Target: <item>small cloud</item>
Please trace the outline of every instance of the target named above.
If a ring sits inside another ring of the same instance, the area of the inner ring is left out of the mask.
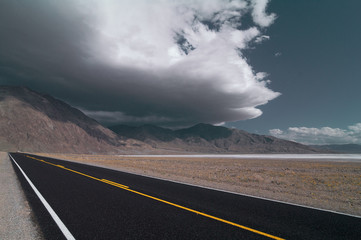
[[[256,75],[256,79],[259,80],[259,81],[264,79],[265,78],[269,76],[269,74],[265,72],[257,72]]]
[[[278,52],[274,54],[275,57],[279,57],[283,55],[282,54],[281,52]]]
[[[225,122],[219,122],[221,123],[212,124],[215,126],[224,126],[225,124]]]
[[[261,43],[265,41],[270,39],[270,36],[264,35],[258,37],[256,37],[255,42],[256,43]]]
[[[277,136],[283,134],[283,131],[279,129],[273,129],[269,130],[270,134],[274,136]]]
[[[255,23],[262,27],[267,27],[271,25],[274,21],[276,18],[276,14],[272,13],[268,15],[266,12],[267,5],[269,1],[270,0],[251,0],[251,4],[253,7],[252,16]]]
[[[350,126],[348,127],[350,131],[351,131],[355,133],[361,133],[361,123],[358,123],[352,126]]]
[[[284,131],[277,129],[273,129],[269,130],[269,133],[274,136],[280,138],[298,142],[306,144],[346,144],[350,143],[361,144],[361,122],[356,124],[348,127],[348,129],[344,129],[327,127],[318,128],[298,127],[291,127]]]

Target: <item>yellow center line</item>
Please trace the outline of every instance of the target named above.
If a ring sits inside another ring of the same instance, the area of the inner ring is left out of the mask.
[[[114,186],[133,193],[152,199],[172,206],[206,217],[212,219],[231,225],[235,226],[237,227],[254,233],[271,238],[272,239],[281,240],[285,240],[285,239],[253,229],[233,222],[207,214],[202,212],[185,207],[159,198],[136,191],[131,189],[127,186],[121,184],[105,179],[101,179],[82,173],[65,167],[61,165],[57,165],[37,158],[26,155],[26,157],[39,161],[43,162],[47,164],[67,170],[98,181]]]
[[[101,181],[109,184],[116,186],[124,188],[129,188],[129,187],[115,182],[104,179],[99,180]]]
[[[128,189],[129,187],[119,184],[107,183],[107,184],[120,188],[124,189]]]

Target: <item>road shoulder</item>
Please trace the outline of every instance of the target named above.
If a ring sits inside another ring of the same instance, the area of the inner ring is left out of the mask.
[[[0,206],[2,206],[0,209],[0,239],[14,240],[17,239],[31,239],[40,240],[44,239],[30,208],[17,177],[7,153],[3,152],[0,152]]]

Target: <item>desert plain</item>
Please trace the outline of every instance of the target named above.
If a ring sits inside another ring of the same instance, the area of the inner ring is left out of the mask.
[[[159,156],[139,156],[105,155],[59,154],[38,154],[40,155],[105,167],[128,172],[207,187],[281,201],[334,211],[361,216],[361,161],[355,161],[328,159],[269,159],[213,157],[212,158],[199,156],[195,157]]]

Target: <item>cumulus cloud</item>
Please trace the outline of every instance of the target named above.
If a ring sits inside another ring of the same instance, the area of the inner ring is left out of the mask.
[[[270,36],[264,35],[256,37],[255,42],[256,43],[262,43],[262,42],[270,39]]]
[[[356,134],[361,134],[361,123],[358,123],[354,125],[348,127],[349,130]]]
[[[350,143],[361,144],[361,123],[357,123],[357,124],[350,126],[346,129],[335,128],[325,127],[319,128],[297,127],[291,127],[284,131],[277,129],[273,129],[269,130],[269,133],[274,136],[280,138],[307,144],[348,144]]]
[[[270,0],[251,0],[253,7],[252,15],[255,23],[262,27],[267,27],[272,24],[275,20],[276,19],[276,15],[273,13],[272,13],[268,15],[266,12],[266,8],[269,1]]]
[[[198,0],[188,1],[145,0],[129,1],[66,0],[62,1],[17,1],[5,0],[0,2],[0,83],[27,85],[37,90],[47,92],[80,108],[87,114],[105,124],[111,124],[129,122],[141,122],[173,126],[188,125],[199,122],[218,123],[248,119],[260,116],[262,112],[256,107],[264,104],[280,95],[268,87],[267,73],[256,73],[243,56],[241,52],[253,42],[260,43],[270,37],[261,34],[264,28],[273,23],[276,14],[266,14],[267,1],[262,0],[242,1],[215,0],[209,1]],[[242,23],[247,14],[253,16],[254,26],[244,29]]]
[[[283,131],[279,129],[273,129],[269,130],[269,132],[270,134],[275,136],[279,136],[283,134]]]

